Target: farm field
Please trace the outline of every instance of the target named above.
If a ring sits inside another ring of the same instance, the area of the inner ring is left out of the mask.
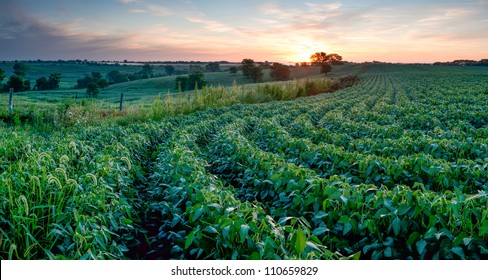
[[[84,100],[96,103],[98,107],[116,108],[120,100],[120,94],[123,93],[127,104],[144,105],[150,105],[153,100],[161,95],[174,94],[178,93],[175,80],[179,75],[166,76],[139,80],[110,85],[101,91],[96,97],[86,95],[86,89],[75,89],[76,81],[94,72],[100,72],[104,78],[109,71],[117,70],[126,73],[136,73],[142,69],[142,65],[96,65],[56,63],[31,63],[27,65],[31,68],[26,78],[35,86],[36,79],[42,76],[48,77],[50,73],[57,72],[61,73],[61,80],[60,89],[52,90],[15,92],[14,101],[16,105],[21,107],[38,106],[46,107],[51,105]],[[229,87],[233,85],[245,85],[251,82],[240,73],[232,74],[223,70],[219,72],[205,72],[205,78],[209,86],[218,86]],[[295,67],[291,69],[290,79],[318,78],[322,76],[319,66]],[[357,64],[338,65],[327,77],[336,78],[344,75],[357,73],[361,66]],[[8,103],[8,92],[2,92],[0,96],[0,107],[6,107]],[[11,74],[13,63],[0,64],[0,68],[6,70],[7,75]],[[262,82],[272,82],[269,69],[265,69]],[[191,72],[189,68],[190,64],[180,65],[174,64],[177,70]],[[164,67],[153,66],[155,74],[164,74]],[[221,69],[227,69],[228,66],[223,65]],[[204,64],[199,66],[204,68]]]
[[[159,121],[147,120],[120,125],[113,123],[86,127],[76,126],[46,132],[27,126],[14,127],[3,124],[0,129],[0,259],[365,259],[488,259],[488,72],[486,68],[372,64],[360,75],[357,85],[330,94],[259,104],[240,104],[165,118]]]

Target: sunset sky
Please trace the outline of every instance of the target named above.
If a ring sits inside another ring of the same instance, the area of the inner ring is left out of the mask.
[[[164,60],[239,61],[248,57],[260,61],[296,62],[309,60],[310,55],[317,51],[341,54],[345,60],[358,62],[375,60],[393,62],[429,62],[488,58],[488,0],[454,1],[430,1],[426,0],[394,1],[341,1],[307,0],[303,1],[229,0],[206,1],[196,0],[172,1],[150,0],[0,0],[0,60],[51,59],[127,60],[159,61]]]

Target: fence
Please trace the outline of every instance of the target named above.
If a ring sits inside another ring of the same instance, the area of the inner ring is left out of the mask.
[[[125,94],[122,92],[116,96],[112,94],[108,96],[101,94],[97,96],[89,96],[85,94],[77,92],[65,93],[64,94],[56,93],[51,94],[48,92],[37,93],[33,92],[15,92],[12,88],[7,92],[0,93],[0,108],[7,108],[8,113],[11,114],[15,112],[15,109],[21,110],[22,108],[37,107],[40,109],[45,108],[49,108],[54,105],[71,104],[76,104],[83,105],[90,104],[102,109],[110,109],[122,111],[129,105],[147,105],[154,101],[160,94],[142,94],[138,95],[132,94]]]

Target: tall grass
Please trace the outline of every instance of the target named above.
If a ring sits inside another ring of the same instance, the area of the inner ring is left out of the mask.
[[[269,83],[256,85],[240,86],[235,83],[230,87],[216,86],[205,87],[201,90],[195,89],[193,94],[182,94],[160,96],[152,103],[150,113],[148,117],[152,119],[157,119],[161,117],[179,114],[185,114],[209,108],[214,108],[227,106],[235,104],[253,104],[279,100],[291,100],[296,98],[316,95],[322,93],[332,92],[347,87],[351,86],[356,83],[356,76],[345,76],[337,79],[332,79],[297,80],[285,83]]]
[[[122,112],[116,109],[119,105],[108,108],[91,100],[83,100],[79,102],[69,99],[60,104],[48,106],[42,109],[32,106],[22,108],[18,107],[14,110],[14,114],[10,114],[5,110],[0,109],[0,120],[8,124],[16,126],[26,124],[44,129],[49,128],[69,127],[79,125],[84,126],[90,124],[102,123],[108,121],[115,121],[120,124],[125,125],[135,121],[142,121],[150,119],[157,120],[170,116],[181,114],[186,114],[207,109],[229,106],[235,104],[253,104],[281,100],[290,100],[301,97],[310,96],[333,91],[353,85],[356,81],[356,76],[346,76],[336,79],[308,79],[260,84],[240,85],[234,82],[231,87],[219,86],[208,86],[201,89],[196,89],[192,92],[181,92],[174,94],[161,94],[155,97],[150,104],[126,105]]]

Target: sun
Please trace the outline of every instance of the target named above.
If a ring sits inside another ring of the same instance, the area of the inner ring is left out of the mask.
[[[293,47],[295,48],[290,49],[290,54],[291,54],[289,58],[291,62],[310,62],[310,56],[316,52],[319,51],[326,49],[322,46],[316,46],[316,44],[309,42],[311,43],[307,43],[303,42],[300,46]]]
[[[295,51],[293,55],[290,57],[290,61],[293,62],[299,62],[297,63],[304,62],[309,62],[310,60],[310,56],[314,53],[308,50],[298,50],[300,51]]]

